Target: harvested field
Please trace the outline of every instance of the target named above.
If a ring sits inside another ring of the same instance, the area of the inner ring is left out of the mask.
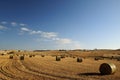
[[[93,59],[97,56],[92,55],[92,57],[91,57],[89,53],[81,55],[83,53],[78,54],[78,52],[74,54],[70,52],[73,56],[76,56],[83,57],[83,59],[82,63],[79,63],[76,61],[77,57],[75,58],[71,57],[67,57],[63,58],[59,61],[56,61],[56,57],[51,55],[53,55],[53,53],[50,54],[49,52],[32,52],[29,54],[35,54],[35,57],[31,57],[30,59],[29,55],[25,55],[30,53],[28,52],[24,52],[20,53],[20,52],[15,54],[18,54],[14,55],[13,59],[9,59],[9,55],[0,56],[0,80],[120,80],[120,62],[115,59],[111,59],[107,58],[100,60],[95,60]],[[102,63],[109,63],[107,62],[115,64],[117,69],[115,74],[107,75],[101,75],[99,71],[99,68]],[[20,56],[16,56],[19,55],[21,55],[24,53],[25,54],[24,59],[25,60],[20,60]],[[62,52],[62,54],[68,55],[69,55],[69,52],[66,54],[66,52]],[[41,53],[42,54],[44,53],[45,57],[41,57]],[[56,52],[55,56],[56,55],[60,55],[60,51],[59,54]],[[97,52],[96,54],[99,56]],[[103,56],[103,53],[102,54]]]

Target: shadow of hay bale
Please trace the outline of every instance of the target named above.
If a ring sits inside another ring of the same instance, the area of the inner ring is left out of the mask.
[[[102,76],[102,74],[100,73],[91,72],[89,73],[80,73],[77,75],[82,76],[80,75],[89,76]]]

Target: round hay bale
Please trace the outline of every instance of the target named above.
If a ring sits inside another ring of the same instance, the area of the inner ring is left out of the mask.
[[[67,54],[66,57],[69,57]]]
[[[9,59],[13,59],[13,55],[11,55],[10,54]]]
[[[112,63],[103,63],[102,65],[101,63],[99,70],[102,75],[107,75],[112,74],[116,72],[116,66]]]
[[[61,58],[65,58],[65,55],[61,55]]]
[[[94,60],[99,60],[99,58],[97,57],[95,57]]]
[[[31,55],[34,57],[35,57],[35,55]]]
[[[120,57],[116,59],[118,60],[116,61],[120,61]]]
[[[29,57],[32,57],[32,55],[29,55]]]
[[[17,53],[16,56],[19,56]]]
[[[82,58],[78,57],[77,60],[77,62],[82,62],[84,60]]]
[[[41,57],[45,57],[45,55],[41,55]]]
[[[5,53],[0,54],[3,56],[4,54]]]
[[[114,56],[111,56],[111,60],[114,59]]]
[[[20,60],[24,60],[24,56],[22,56],[24,55],[20,56]]]
[[[60,61],[61,59],[61,57],[60,56],[56,56],[56,61]]]
[[[21,52],[21,50],[18,50],[18,52]]]
[[[74,55],[73,58],[76,58]]]

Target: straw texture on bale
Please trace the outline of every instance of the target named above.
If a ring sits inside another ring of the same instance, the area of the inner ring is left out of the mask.
[[[102,75],[106,75],[113,74],[116,72],[116,66],[112,63],[103,63],[102,65],[101,63],[99,70]]]
[[[61,59],[61,57],[60,56],[56,56],[56,61],[60,61]]]
[[[77,60],[77,62],[82,62],[83,61],[82,58],[78,57]]]

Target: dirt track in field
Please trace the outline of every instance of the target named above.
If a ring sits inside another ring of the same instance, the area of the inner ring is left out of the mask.
[[[24,67],[24,65],[22,65],[21,60],[20,62],[19,58],[15,57],[17,59],[7,59],[8,56],[7,56],[2,59],[1,57],[0,61],[0,65],[1,63],[0,68],[0,79],[5,80],[40,80],[38,79],[45,80],[54,80],[54,79],[47,77],[41,75],[37,73],[33,73],[35,72],[29,70]]]
[[[83,61],[84,62],[80,63],[75,60],[77,60],[76,58],[68,57],[61,59],[61,61],[57,61],[56,62],[55,57],[49,56],[42,57],[39,55],[37,55],[34,57],[25,56],[25,58],[24,60],[20,60],[19,58],[20,57],[15,55],[13,59],[9,59],[9,55],[3,55],[5,56],[0,56],[0,80],[120,80],[120,62],[114,59],[107,59],[95,61],[93,57],[92,59],[91,57],[83,59]],[[113,63],[116,65],[117,69],[116,73],[111,75],[101,75],[99,71],[99,65],[106,62]]]

